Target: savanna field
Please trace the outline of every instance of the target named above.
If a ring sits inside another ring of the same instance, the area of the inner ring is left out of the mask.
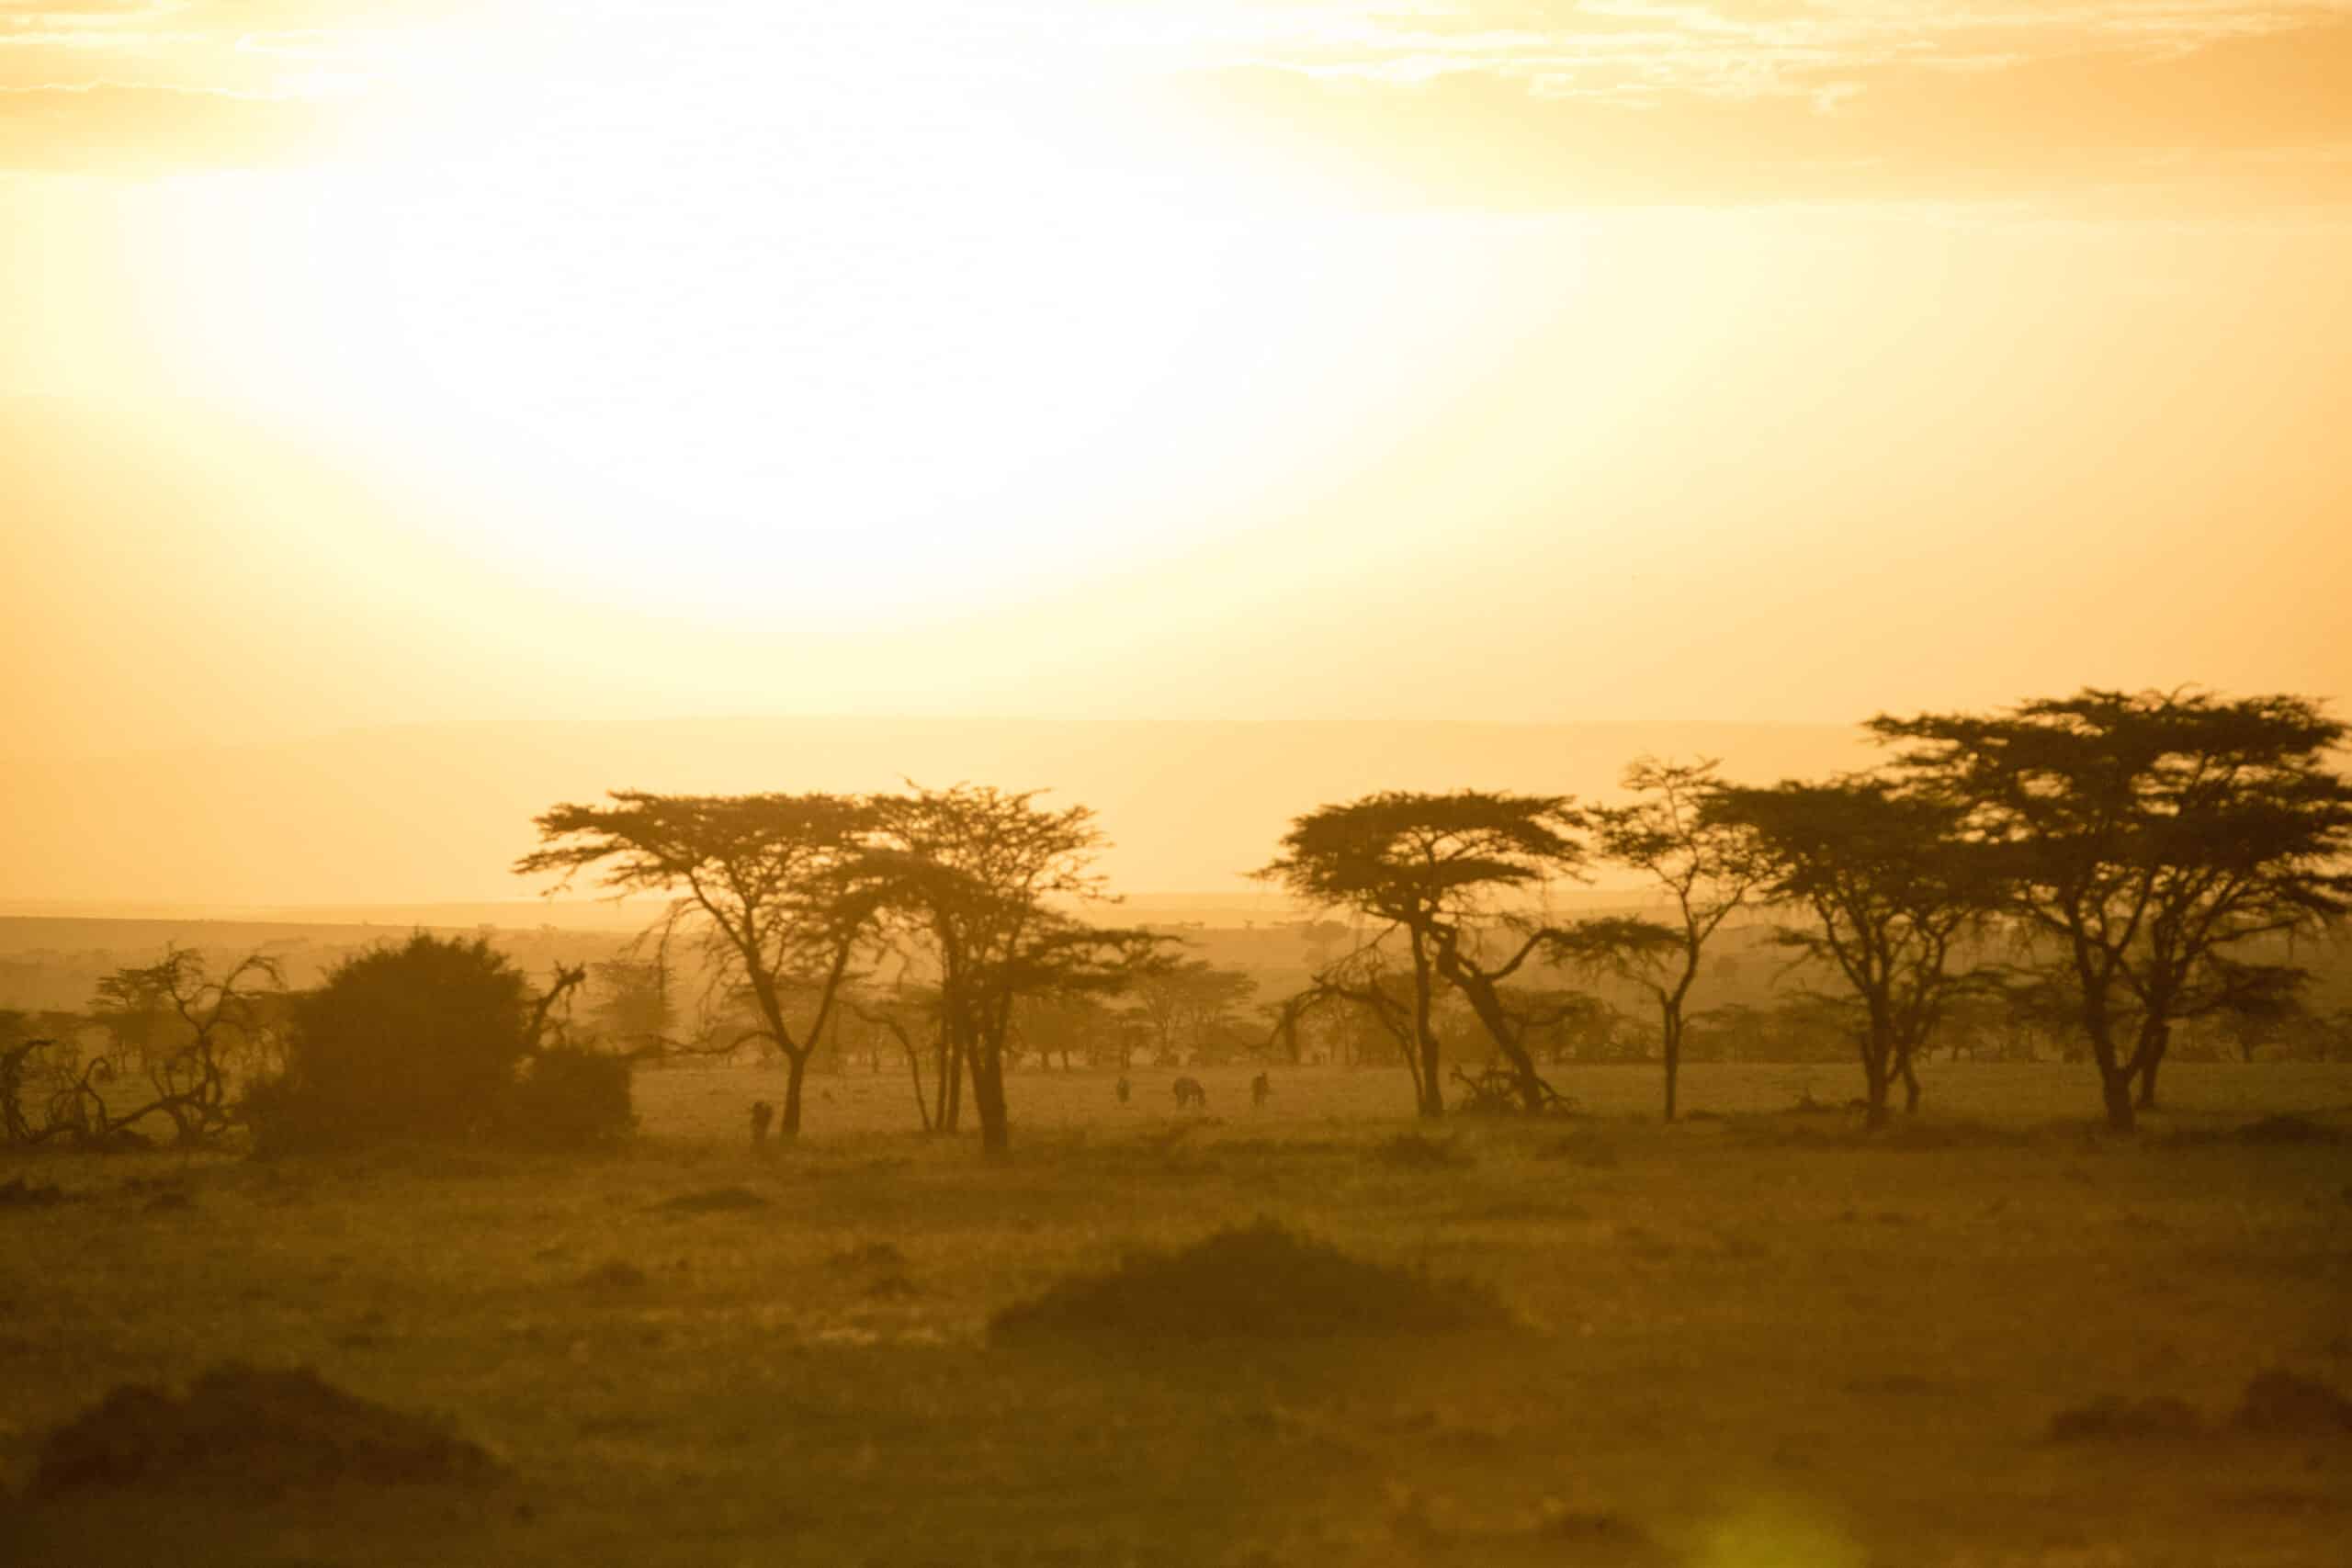
[[[2167,1108],[2132,1139],[2096,1133],[2097,1083],[2086,1066],[1937,1063],[1917,1120],[1865,1135],[1842,1108],[1850,1069],[1711,1066],[1685,1069],[1685,1122],[1658,1125],[1655,1068],[1566,1069],[1576,1115],[1414,1124],[1401,1072],[1275,1068],[1270,1104],[1252,1108],[1247,1070],[1206,1071],[1207,1113],[1178,1113],[1168,1072],[1139,1072],[1125,1107],[1106,1073],[1015,1075],[1012,1158],[921,1135],[903,1077],[813,1077],[802,1142],[755,1155],[745,1115],[781,1078],[765,1068],[640,1073],[637,1142],[597,1159],[427,1148],[316,1161],[154,1154],[11,1156],[0,1186],[0,1562],[35,1563],[1513,1564],[2342,1564],[2352,1539],[2352,1434],[2325,1412],[2248,1421],[2248,1382],[2274,1369],[2352,1392],[2352,1066],[2180,1064],[2166,1074]],[[315,1370],[334,1388],[437,1420],[484,1452],[465,1473],[285,1493],[198,1461],[139,1486],[40,1488],[44,1438],[125,1382],[176,1393],[220,1361]],[[1247,1284],[1248,1320],[1189,1337],[1130,1304],[1016,1335],[989,1329],[993,1315],[1149,1248],[1173,1251],[1261,1220],[1402,1274],[1375,1276],[1366,1298],[1426,1279],[1464,1282],[1505,1321],[1331,1335],[1299,1331],[1331,1303],[1285,1302],[1286,1274]]]

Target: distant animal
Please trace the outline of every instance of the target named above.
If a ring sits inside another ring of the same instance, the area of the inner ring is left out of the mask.
[[[1189,1077],[1176,1078],[1172,1088],[1176,1103],[1179,1109],[1190,1107],[1205,1110],[1207,1098],[1204,1087],[1195,1079]]]
[[[750,1110],[750,1117],[752,1138],[755,1148],[764,1147],[774,1120],[775,1108],[769,1102],[763,1100],[754,1101]]]
[[[1252,1107],[1262,1108],[1271,1098],[1271,1083],[1268,1074],[1261,1072],[1251,1082]]]
[[[1129,1104],[1132,1089],[1131,1081],[1124,1075],[1117,1079],[1115,1086],[1116,1101],[1123,1106]]]

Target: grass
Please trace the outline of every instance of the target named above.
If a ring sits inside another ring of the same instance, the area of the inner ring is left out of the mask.
[[[1668,1129],[1650,1121],[1655,1072],[1565,1074],[1589,1121],[1449,1122],[1444,1164],[1382,1155],[1409,1127],[1402,1074],[1278,1071],[1274,1103],[1247,1111],[1246,1072],[1204,1076],[1221,1115],[1172,1140],[1172,1100],[1146,1074],[1123,1109],[1106,1075],[1016,1077],[1016,1153],[1000,1167],[914,1134],[903,1082],[815,1083],[802,1145],[754,1156],[741,1108],[774,1093],[767,1073],[669,1073],[639,1080],[640,1144],[590,1162],[469,1150],[274,1165],[163,1154],[0,1162],[0,1181],[59,1187],[61,1201],[0,1209],[0,1555],[77,1563],[694,1563],[806,1560],[866,1563],[1809,1563],[2335,1564],[2352,1528],[2352,1438],[2322,1419],[2266,1426],[2229,1417],[2270,1369],[2352,1391],[2352,1140],[2233,1136],[2267,1115],[2352,1127],[2352,1069],[2180,1066],[2167,1075],[2174,1109],[2134,1142],[2097,1134],[2088,1068],[1939,1066],[1918,1129],[1874,1139],[1827,1118],[1791,1117],[1800,1069],[1692,1067],[1685,1100],[1722,1118]],[[228,1360],[314,1368],[337,1390],[447,1422],[514,1475],[498,1490],[390,1486],[365,1496],[230,1507],[177,1495],[25,1501],[44,1436],[127,1382],[178,1390]],[[1383,1273],[1469,1281],[1509,1311],[1513,1331],[1227,1339],[1110,1328],[1082,1358],[989,1345],[992,1316],[1262,1218]],[[2190,1441],[2051,1443],[2053,1420],[2104,1401],[2172,1400],[2211,1416]]]

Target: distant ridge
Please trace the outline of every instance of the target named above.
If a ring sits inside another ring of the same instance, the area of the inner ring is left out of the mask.
[[[1551,724],[1419,721],[988,720],[922,718],[744,718],[666,720],[461,722],[385,727],[277,744],[195,748],[68,763],[0,761],[0,906],[55,905],[246,907],[503,904],[537,891],[506,871],[533,844],[531,817],[553,804],[626,787],[680,792],[890,789],[902,780],[1049,788],[1051,801],[1091,806],[1114,844],[1101,864],[1118,889],[1208,897],[1220,908],[1256,904],[1267,892],[1241,875],[1268,858],[1290,818],[1320,804],[1378,789],[1499,788],[1611,797],[1625,763],[1639,755],[1721,757],[1735,778],[1815,776],[1867,763],[1872,754],[1856,726],[1626,721]]]

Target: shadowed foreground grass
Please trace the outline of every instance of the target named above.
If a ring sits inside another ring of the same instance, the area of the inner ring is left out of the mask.
[[[2266,1113],[2352,1129],[2352,1071],[2180,1068],[2167,1086],[2179,1107],[2131,1143],[2091,1134],[2085,1069],[1941,1071],[1922,1125],[1866,1140],[1836,1117],[1790,1115],[1792,1068],[1693,1073],[1691,1103],[1732,1113],[1669,1129],[1629,1118],[1655,1086],[1650,1074],[1562,1084],[1609,1115],[1539,1123],[1446,1123],[1443,1159],[1395,1158],[1404,1090],[1385,1074],[1277,1074],[1275,1104],[1253,1115],[1241,1076],[1210,1078],[1211,1116],[1179,1119],[1145,1075],[1127,1111],[1091,1075],[1016,1079],[1027,1136],[1003,1166],[855,1115],[847,1079],[812,1100],[808,1142],[758,1160],[740,1125],[765,1075],[680,1073],[641,1081],[647,1138],[595,1163],[422,1149],[325,1162],[44,1157],[0,1167],[63,1200],[0,1207],[0,1558],[44,1563],[1133,1563],[2337,1564],[2352,1531],[2352,1434],[2227,1421],[2257,1374],[2279,1368],[2352,1391],[2352,1141],[2233,1135]],[[314,1368],[340,1390],[446,1421],[514,1472],[498,1487],[347,1487],[266,1505],[195,1487],[25,1500],[42,1435],[127,1381],[178,1389],[222,1359]],[[1263,1218],[1359,1259],[1491,1292],[1512,1324],[1378,1335],[1033,1333],[991,1345],[990,1316],[1150,1248],[1170,1253]],[[2053,1442],[2052,1419],[2109,1397],[2175,1400],[2212,1417],[2175,1430]]]

